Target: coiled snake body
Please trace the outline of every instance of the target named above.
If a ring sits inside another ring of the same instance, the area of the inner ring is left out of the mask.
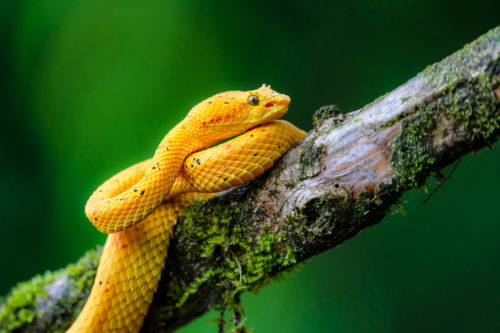
[[[85,212],[90,221],[102,232],[109,233],[90,295],[82,311],[68,332],[139,332],[158,284],[167,254],[167,250],[177,216],[194,199],[208,197],[219,191],[248,182],[262,174],[290,147],[302,139],[306,133],[287,122],[275,120],[287,111],[290,100],[288,96],[277,93],[265,85],[253,91],[232,91],[218,94],[203,101],[191,109],[188,115],[166,135],[158,147],[152,159],[141,162],[122,171],[108,180],[97,189],[88,200]],[[208,149],[202,149],[239,134],[236,138]]]

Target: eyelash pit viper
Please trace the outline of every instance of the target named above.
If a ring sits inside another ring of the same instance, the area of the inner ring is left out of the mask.
[[[199,198],[207,198],[215,193],[247,182],[261,175],[289,148],[305,137],[305,132],[285,121],[278,120],[288,109],[290,98],[274,91],[264,84],[261,88],[251,91],[231,91],[218,94],[201,102],[191,109],[187,116],[164,137],[152,158],[134,165],[120,172],[101,185],[90,197],[85,208],[86,215],[99,231],[109,234],[103,252],[91,292],[84,307],[76,320],[67,332],[139,332],[157,288],[166,257],[169,243],[177,217],[190,202]],[[210,146],[239,134],[239,136],[213,147]]]

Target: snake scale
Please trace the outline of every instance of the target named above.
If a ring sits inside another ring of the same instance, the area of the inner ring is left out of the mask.
[[[220,93],[201,102],[192,108],[185,118],[164,137],[152,158],[134,165],[120,172],[102,184],[90,197],[85,208],[86,215],[99,231],[109,234],[103,252],[91,292],[79,316],[67,332],[139,332],[158,285],[167,255],[167,250],[177,217],[190,202],[198,198],[207,198],[215,193],[247,182],[259,176],[270,167],[285,151],[304,137],[305,132],[285,121],[278,120],[288,109],[290,98],[274,91],[268,86],[264,85],[258,89],[250,91],[232,91]],[[215,146],[211,146],[236,135],[240,135]]]

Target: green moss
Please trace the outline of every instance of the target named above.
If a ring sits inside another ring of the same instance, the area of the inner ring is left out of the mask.
[[[226,270],[221,274],[224,278],[232,281],[233,289],[227,290],[223,296],[225,300],[225,304],[232,304],[235,296],[245,291],[251,290],[255,292],[269,281],[271,272],[278,270],[296,263],[293,249],[287,248],[285,254],[277,248],[283,245],[284,240],[282,235],[279,242],[277,235],[270,233],[264,232],[255,239],[255,241],[236,237],[231,237],[231,245],[236,248],[235,251],[231,251],[229,256],[226,256],[226,263],[230,270]],[[243,234],[238,236],[245,237]]]
[[[403,189],[421,186],[432,171],[437,160],[441,155],[446,147],[438,142],[444,142],[456,132],[466,131],[466,142],[460,142],[459,149],[453,153],[458,154],[474,149],[468,143],[478,141],[493,142],[500,126],[500,116],[497,110],[500,104],[494,92],[493,78],[488,75],[484,75],[467,81],[451,82],[442,90],[440,94],[428,102],[418,106],[410,118],[402,121],[400,133],[393,143],[393,151],[392,162],[401,185]],[[434,79],[443,84],[443,78],[436,78],[437,73],[433,73]],[[451,79],[456,77],[450,74]]]
[[[404,112],[402,112],[394,118],[391,119],[385,123],[384,123],[379,127],[382,129],[390,128],[391,127],[398,123],[406,117],[408,116],[408,114]]]
[[[304,246],[314,239],[316,245],[320,247],[319,244],[323,238],[329,242],[335,242],[331,235],[338,232],[334,232],[334,228],[342,228],[349,220],[351,216],[349,204],[351,199],[343,196],[332,193],[326,193],[322,195],[311,199],[301,207],[297,207],[293,215],[286,215],[286,225],[290,233],[294,235],[294,241],[295,245],[298,249],[298,253],[305,252]],[[345,214],[338,214],[341,212],[345,212]]]
[[[322,144],[318,146],[314,146],[314,141],[312,140],[303,143],[301,150],[300,161],[301,165],[300,172],[300,179],[305,179],[310,178],[318,174],[321,170],[321,160],[326,151],[326,145]]]
[[[497,56],[485,70],[485,74],[481,74],[480,79],[471,79],[471,73],[483,67],[483,62],[497,52],[492,51],[500,42],[499,27],[491,30],[473,43],[467,45],[462,49],[438,63],[427,66],[423,72],[419,74],[418,78],[427,86],[427,89],[441,91],[439,105],[435,103],[428,103],[425,108],[433,107],[435,112],[442,111],[447,107],[452,107],[451,113],[459,116],[455,120],[462,120],[467,111],[465,107],[461,107],[457,102],[467,104],[469,113],[478,111],[477,107],[485,107],[485,94],[490,95],[491,90],[500,84],[500,62]],[[479,98],[471,97],[472,95],[462,96],[458,93],[453,92],[454,89],[460,90],[464,93],[463,86],[480,89],[473,89],[473,91],[479,90],[480,94]],[[398,117],[391,120],[382,126],[382,128],[390,127],[399,122],[406,117],[408,117],[408,113],[401,113]],[[426,126],[426,130],[434,126],[428,123],[429,118],[420,121]],[[448,102],[443,99],[452,92],[452,98]],[[478,81],[481,87],[470,87]],[[406,102],[407,97],[403,97],[401,101]],[[473,105],[474,100],[478,102],[477,105]],[[479,111],[484,114],[484,109]]]
[[[350,122],[353,124],[361,123],[363,120],[361,117],[356,117]]]
[[[494,54],[493,49],[500,41],[499,28],[495,28],[473,43],[440,62],[429,67],[418,76],[430,90],[440,91],[431,100],[418,106],[416,109],[393,120],[386,126],[390,126],[402,120],[399,137],[392,143],[394,151],[392,160],[402,190],[409,188],[422,186],[427,178],[434,170],[445,165],[435,165],[438,161],[442,164],[442,155],[446,148],[443,143],[456,133],[460,133],[466,142],[460,142],[459,149],[453,152],[457,155],[475,149],[468,143],[480,141],[490,143],[494,141],[500,125],[500,117],[498,112],[499,102],[495,95],[494,89],[500,82],[500,58],[493,59],[486,69],[482,69],[485,59],[489,59]],[[470,74],[480,70],[485,72],[473,75]]]
[[[432,89],[439,87],[446,87],[453,83],[459,82],[467,79],[470,74],[466,69],[470,69],[473,71],[477,68],[481,68],[484,61],[496,53],[494,50],[500,42],[500,28],[496,27],[480,37],[475,42],[465,45],[464,48],[443,60],[426,68],[423,73],[424,82]]]
[[[255,292],[263,285],[268,283],[272,274],[296,263],[295,251],[287,246],[287,233],[283,231],[276,234],[269,231],[269,225],[264,225],[256,237],[248,237],[251,226],[245,225],[243,216],[250,213],[242,212],[231,207],[227,207],[214,202],[209,206],[197,201],[187,209],[181,222],[176,230],[176,235],[189,250],[189,254],[193,260],[197,258],[210,258],[219,264],[209,270],[194,273],[199,275],[190,280],[189,284],[179,289],[179,294],[174,293],[176,307],[180,307],[186,302],[190,295],[194,294],[203,284],[214,279],[227,286],[223,295],[224,305],[231,306],[242,292],[251,290]],[[195,220],[195,216],[200,216],[200,211],[202,216],[206,216],[210,221]],[[236,219],[232,218],[236,215],[241,215]]]
[[[423,180],[426,178],[427,170],[431,168],[435,160],[435,157],[430,156],[429,148],[425,146],[430,144],[430,139],[436,127],[436,120],[431,117],[420,117],[411,122],[407,121],[403,121],[400,134],[396,141],[396,147],[394,148],[393,163],[396,173],[400,177],[402,186],[409,187],[415,187],[423,184]]]
[[[343,115],[336,105],[329,105],[327,106],[323,106],[319,109],[314,112],[313,117],[313,125],[315,129],[319,128],[325,120],[332,118],[332,128],[338,127],[342,123],[344,119]]]
[[[180,308],[187,300],[190,295],[196,293],[199,287],[205,283],[210,281],[212,277],[214,277],[217,273],[217,271],[212,270],[208,270],[204,272],[202,276],[200,276],[196,277],[194,281],[186,288],[185,287],[184,292],[181,297],[176,303],[176,307]]]
[[[0,328],[10,331],[20,327],[24,324],[32,322],[35,317],[36,299],[40,297],[46,297],[47,295],[45,288],[46,285],[54,281],[56,274],[48,272],[43,275],[38,275],[29,281],[20,283],[13,289],[0,309]]]
[[[0,331],[11,331],[20,328],[26,323],[30,323],[37,318],[37,314],[36,309],[40,302],[47,298],[48,294],[47,288],[58,279],[65,278],[71,279],[73,283],[69,290],[58,300],[59,308],[53,310],[63,312],[73,307],[75,303],[75,299],[79,299],[78,295],[91,287],[100,255],[100,250],[88,251],[77,263],[68,266],[56,272],[47,272],[41,275],[36,276],[29,281],[19,283],[0,304]],[[66,324],[61,320],[54,325],[61,325],[61,328]],[[54,314],[43,313],[44,316],[56,317]],[[59,331],[52,327],[49,331]],[[73,295],[73,297],[65,297],[68,295]]]

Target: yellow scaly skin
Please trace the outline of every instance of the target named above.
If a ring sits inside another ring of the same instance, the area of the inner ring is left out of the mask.
[[[101,232],[110,233],[105,245],[91,293],[82,311],[68,332],[138,332],[151,303],[163,269],[169,242],[178,214],[194,199],[208,197],[219,191],[243,184],[257,177],[272,166],[285,151],[304,137],[305,132],[285,121],[275,121],[287,111],[290,100],[288,96],[277,93],[265,85],[256,90],[247,92],[233,91],[218,94],[196,105],[180,123],[165,136],[152,159],[141,162],[115,175],[98,188],[88,200],[85,211],[88,218]],[[238,137],[209,149],[200,150],[240,133]]]

